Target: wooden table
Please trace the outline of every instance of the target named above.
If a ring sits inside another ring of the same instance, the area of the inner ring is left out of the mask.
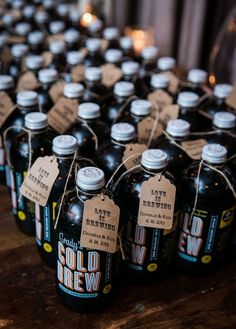
[[[9,329],[23,328],[28,329],[61,329],[91,329],[96,328],[100,329],[133,328],[137,329],[162,328],[170,329],[211,328],[236,328],[236,263],[229,264],[215,274],[205,277],[189,277],[179,273],[175,273],[170,277],[153,286],[142,286],[134,284],[123,284],[119,290],[113,304],[106,308],[103,312],[92,314],[77,314],[67,309],[61,305],[55,291],[54,272],[43,265],[35,246],[34,239],[23,235],[16,227],[10,212],[10,203],[6,189],[0,187],[0,328]]]

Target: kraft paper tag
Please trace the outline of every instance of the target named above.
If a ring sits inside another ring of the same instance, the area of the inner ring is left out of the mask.
[[[148,116],[139,122],[137,127],[138,133],[138,137],[139,143],[142,143],[147,144],[149,141],[152,131],[153,131],[153,135],[152,139],[156,139],[158,137],[162,134],[163,129],[161,124],[157,122],[157,124],[156,124],[156,120],[151,117]],[[154,130],[154,125],[156,125],[156,126]]]
[[[78,65],[74,67],[71,71],[72,81],[77,83],[83,81],[84,81],[85,71],[85,66],[83,65]]]
[[[47,156],[43,157],[39,157],[34,163],[28,172],[24,180],[20,189],[21,194],[30,200],[44,207],[47,203],[51,190],[56,179],[59,173],[58,165],[56,157],[51,156]]]
[[[49,35],[46,40],[48,43],[56,41],[64,41],[64,35],[62,34],[56,34],[52,35]]]
[[[12,58],[10,48],[8,46],[4,46],[4,47],[1,52],[0,56],[2,63],[3,61],[4,67],[6,67],[7,68],[10,63]]]
[[[115,204],[113,200],[106,195],[98,195],[89,200],[86,200],[84,204],[84,208],[80,241],[82,246],[88,248],[107,252],[112,253],[116,252],[117,248],[117,240],[119,221],[120,211],[119,207]]]
[[[103,40],[102,38],[101,47],[101,52],[105,52],[108,47],[108,43],[109,45],[108,40],[104,39]]]
[[[172,104],[172,97],[166,92],[162,90],[157,90],[153,92],[148,94],[148,100],[152,102],[153,107],[152,116],[154,113],[154,118],[156,114],[155,111],[161,112],[165,106]]]
[[[17,90],[18,92],[22,90],[36,90],[40,85],[40,84],[37,80],[36,76],[33,73],[33,72],[28,71],[24,73],[20,76],[17,86]]]
[[[4,92],[0,92],[0,127],[2,127],[2,126],[13,111],[15,108],[15,107],[10,97]]]
[[[176,93],[178,89],[179,83],[180,82],[178,77],[172,72],[171,71],[168,71],[163,73],[164,74],[170,79],[169,91],[173,94],[177,94]]]
[[[235,84],[230,94],[227,98],[226,100],[226,104],[230,107],[234,109],[235,112],[236,110],[236,84]]]
[[[119,68],[112,64],[105,64],[101,66],[102,72],[102,82],[105,86],[110,87],[112,87],[117,81],[121,79],[122,75],[122,72]]]
[[[143,152],[147,149],[147,146],[143,144],[134,143],[132,144],[127,144],[122,158],[122,162],[124,161],[131,156],[134,155],[133,157],[132,157],[124,163],[124,165],[126,168],[128,170],[134,167],[135,166],[140,164],[141,157]]]
[[[9,36],[8,36],[7,40],[7,44],[9,45],[20,44],[27,42],[26,41],[25,37],[21,36],[13,35]]]
[[[179,105],[167,105],[160,114],[160,120],[163,125],[166,126],[168,122],[169,121],[173,119],[177,119],[179,115]]]
[[[54,103],[54,105],[61,96],[62,96],[65,84],[65,81],[60,80],[56,82],[51,86],[51,87],[49,91],[49,94]]]
[[[44,67],[46,68],[51,64],[53,60],[53,56],[51,52],[47,51],[44,51],[42,54],[42,55],[44,59]]]
[[[74,99],[70,99],[63,97],[61,97],[52,108],[48,113],[48,121],[49,125],[53,128],[60,134],[62,134],[66,132],[76,120],[78,107],[78,100]]]
[[[188,155],[188,156],[194,160],[199,160],[201,159],[202,149],[207,143],[208,142],[204,139],[200,139],[196,140],[190,141],[185,141],[181,142],[181,146],[183,147],[185,151]]]
[[[142,183],[141,188],[141,193],[139,205],[138,216],[138,225],[152,228],[171,229],[173,224],[176,187],[165,177],[161,175],[157,175],[153,177]]]

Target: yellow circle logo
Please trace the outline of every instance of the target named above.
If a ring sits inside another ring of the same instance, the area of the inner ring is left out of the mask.
[[[153,272],[157,270],[158,266],[156,263],[152,263],[147,266],[147,270],[150,272]]]
[[[108,294],[111,290],[112,286],[113,285],[109,284],[108,285],[104,287],[103,292],[104,294]]]
[[[18,216],[21,221],[25,221],[26,220],[26,216],[24,212],[22,211],[18,211]]]
[[[49,253],[53,252],[52,251],[52,246],[48,243],[44,243],[43,246],[44,250]]]
[[[202,263],[206,264],[211,262],[212,258],[210,255],[206,255],[201,258]]]

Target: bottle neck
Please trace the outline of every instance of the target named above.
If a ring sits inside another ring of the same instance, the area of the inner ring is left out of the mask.
[[[30,129],[26,127],[26,129],[28,129],[31,135],[40,135],[45,133],[48,128],[49,127],[45,127],[41,129],[36,129],[38,130],[34,129]]]
[[[167,133],[170,137],[171,139],[177,142],[181,142],[187,140],[188,139],[188,135],[182,136],[180,137],[174,136],[170,134],[168,134],[168,131]]]
[[[99,119],[100,118],[86,119],[78,117],[79,121],[82,123],[92,124],[96,123]]]
[[[180,106],[180,113],[182,114],[191,113],[195,113],[196,111],[196,107],[188,107]]]
[[[118,103],[122,103],[126,101],[131,95],[127,96],[120,96],[116,94],[114,94],[114,96]]]
[[[79,192],[79,194],[83,196],[88,198],[88,197],[92,196],[91,197],[98,195],[102,193],[102,189],[101,188],[96,190],[88,190],[84,189],[77,185],[76,184],[77,189]]]
[[[141,167],[144,172],[150,175],[154,175],[153,176],[157,174],[161,174],[166,171],[166,167],[157,169],[151,169],[146,167],[142,164],[141,163]]]
[[[213,163],[207,160],[204,160],[204,163],[212,167],[216,168],[220,170],[223,169],[223,168],[225,164],[225,162],[221,163]]]
[[[164,88],[159,87],[159,88],[152,87],[153,92],[154,91],[159,91],[157,90],[164,91],[167,93],[168,93],[168,87],[162,87]]]
[[[117,140],[113,138],[111,138],[112,143],[116,145],[124,146],[133,142],[133,140],[123,141]]]
[[[98,87],[101,85],[101,80],[94,81],[86,80],[86,86],[87,88]]]
[[[232,132],[233,133],[235,129],[235,127],[233,128],[220,128],[216,126],[213,124],[212,126],[213,130],[215,130],[223,132]]]

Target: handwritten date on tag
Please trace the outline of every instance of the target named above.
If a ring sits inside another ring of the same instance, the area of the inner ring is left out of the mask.
[[[55,181],[59,173],[57,159],[52,156],[44,156],[46,157],[41,157],[36,160],[28,172],[24,180],[20,189],[21,194],[30,200],[42,206],[46,205],[52,188]]]
[[[138,217],[138,225],[152,228],[171,229],[173,224],[176,188],[167,178],[162,175],[157,175],[153,177],[142,183],[141,190],[141,195],[139,204]]]
[[[127,170],[128,170],[134,167],[135,166],[140,164],[141,157],[143,152],[147,149],[147,146],[145,144],[141,144],[136,143],[132,144],[127,144],[124,152],[123,155],[122,161],[124,161],[130,157],[132,157],[124,163],[125,166]]]
[[[77,116],[78,102],[78,100],[74,99],[70,99],[63,97],[61,97],[52,108],[48,113],[48,122],[51,127],[55,129],[58,133],[62,134],[66,132],[71,126],[75,121]]]
[[[0,127],[4,124],[7,119],[16,107],[14,105],[10,97],[4,92],[0,92]]]
[[[236,111],[236,84],[235,84],[229,96],[227,97],[226,102],[227,105],[234,109],[235,113]]]
[[[84,204],[84,208],[82,225],[81,234],[81,245],[84,247],[107,252],[112,253],[116,252],[117,248],[117,241],[120,211],[119,207],[115,204],[113,200],[106,195],[98,195],[89,200],[86,200]]]
[[[162,125],[155,120],[151,117],[146,117],[138,123],[137,129],[138,131],[138,137],[139,143],[142,143],[147,144],[149,141],[151,134],[153,134],[152,139],[154,140],[162,134],[162,129],[163,131]]]
[[[183,141],[181,144],[185,151],[189,156],[191,158],[194,160],[199,160],[201,159],[202,149],[207,143],[208,142],[204,139],[197,139],[199,140],[187,141]]]
[[[102,83],[107,87],[112,87],[117,81],[121,79],[122,75],[122,71],[119,68],[112,64],[106,64],[101,66],[102,72]]]

